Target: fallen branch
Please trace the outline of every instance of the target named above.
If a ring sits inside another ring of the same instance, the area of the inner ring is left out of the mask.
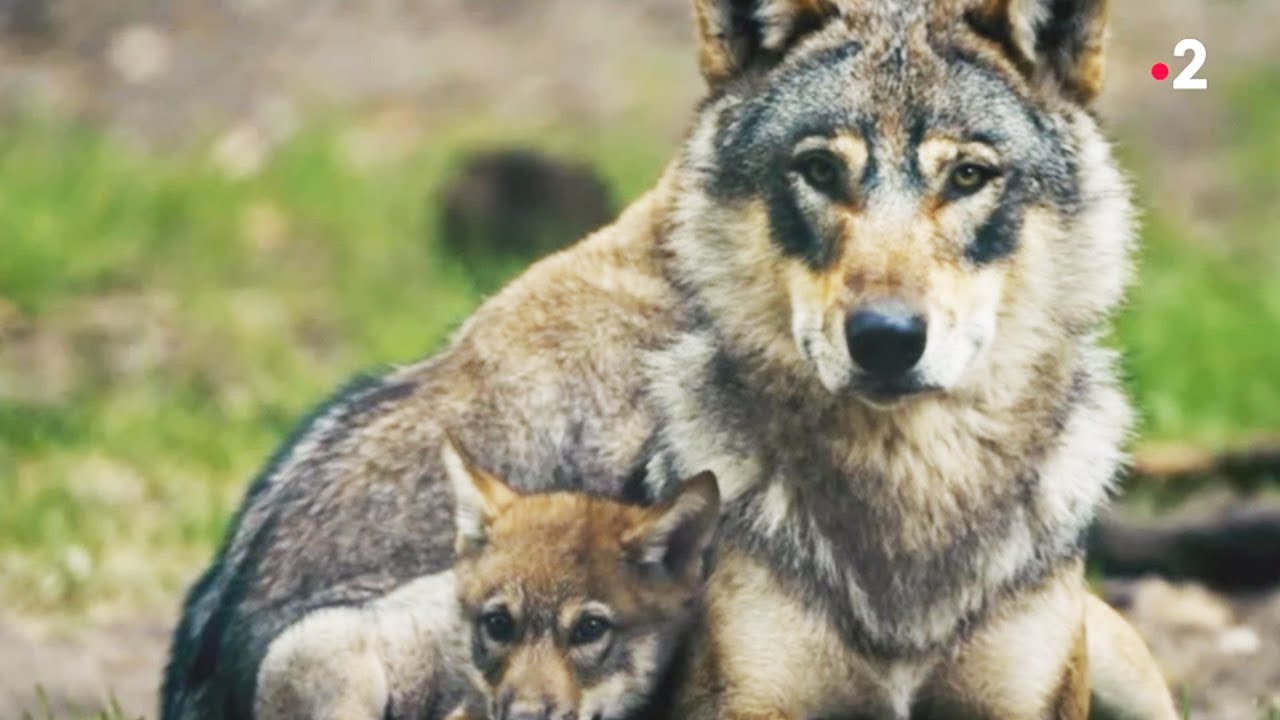
[[[1138,521],[1113,513],[1104,516],[1092,529],[1089,540],[1090,561],[1108,575],[1131,576],[1158,574],[1171,578],[1196,580],[1215,588],[1231,591],[1263,589],[1280,585],[1280,500],[1237,501],[1198,518]]]

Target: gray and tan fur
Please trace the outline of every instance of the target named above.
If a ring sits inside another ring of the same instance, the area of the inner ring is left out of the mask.
[[[898,719],[937,711],[998,718],[1082,717],[1087,712],[1158,718],[1174,717],[1168,694],[1139,638],[1084,587],[1079,537],[1110,490],[1131,418],[1100,336],[1128,281],[1133,230],[1127,190],[1088,105],[1101,86],[1105,12],[1102,0],[694,0],[702,70],[710,86],[679,156],[656,186],[611,227],[537,265],[475,313],[444,352],[350,395],[314,421],[255,485],[218,560],[190,595],[165,685],[166,718],[245,716],[263,663],[308,613],[331,606],[364,607],[402,583],[449,568],[448,503],[436,457],[445,425],[521,489],[541,484],[624,496],[665,495],[686,474],[712,468],[725,490],[724,552],[708,591],[708,613],[684,699],[686,717],[805,718],[826,714]]]
[[[270,650],[296,656],[309,636],[298,621],[324,608],[363,608],[408,581],[450,569],[453,555],[452,504],[439,459],[444,427],[451,428],[472,452],[519,489],[539,489],[549,482],[558,488],[637,497],[655,421],[643,399],[643,380],[635,359],[663,343],[671,333],[677,307],[657,263],[655,195],[632,206],[618,222],[567,252],[545,259],[476,312],[438,356],[349,388],[314,416],[253,484],[214,563],[190,591],[173,642],[161,697],[163,718],[250,718],[263,660]],[[387,696],[386,707],[397,711],[401,698]]]
[[[668,240],[671,274],[694,318],[684,336],[651,362],[663,437],[649,480],[660,484],[694,467],[715,469],[727,493],[724,580],[712,580],[709,661],[722,684],[720,717],[811,717],[857,713],[905,719],[921,708],[961,708],[980,717],[1078,716],[1079,654],[1086,641],[1080,539],[1118,473],[1131,413],[1114,377],[1112,354],[1096,343],[1129,278],[1132,225],[1128,192],[1085,101],[1097,93],[1104,20],[1099,2],[1015,3],[777,3],[749,18],[710,1],[698,4],[705,24],[730,36],[704,38],[704,61],[716,83],[681,157]],[[919,318],[920,347],[901,371],[860,368],[854,316],[865,311]],[[751,629],[762,626],[813,629],[790,639],[796,663],[777,663],[778,639]],[[991,642],[1009,627],[1036,627],[1047,629]],[[1153,712],[1168,715],[1167,693],[1156,692]],[[1011,685],[971,678],[974,666]],[[761,72],[761,55],[783,58]]]

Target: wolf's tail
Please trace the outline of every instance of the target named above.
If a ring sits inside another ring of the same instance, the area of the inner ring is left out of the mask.
[[[209,688],[216,665],[218,647],[220,643],[220,609],[227,581],[222,562],[215,562],[193,586],[184,602],[182,616],[172,638],[160,695],[160,720],[209,720],[220,717],[211,703]]]

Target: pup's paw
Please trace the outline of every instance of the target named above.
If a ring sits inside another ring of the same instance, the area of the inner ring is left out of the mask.
[[[370,628],[358,611],[342,608],[332,608],[313,613],[284,631],[271,645],[259,669],[255,701],[255,719],[267,720],[380,720],[390,695],[385,669]]]

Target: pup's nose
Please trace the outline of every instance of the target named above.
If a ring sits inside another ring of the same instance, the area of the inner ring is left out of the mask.
[[[874,376],[887,379],[901,376],[914,367],[924,353],[927,336],[927,327],[923,316],[912,311],[904,305],[893,303],[861,309],[849,315],[846,320],[846,337],[852,359],[863,369]]]

